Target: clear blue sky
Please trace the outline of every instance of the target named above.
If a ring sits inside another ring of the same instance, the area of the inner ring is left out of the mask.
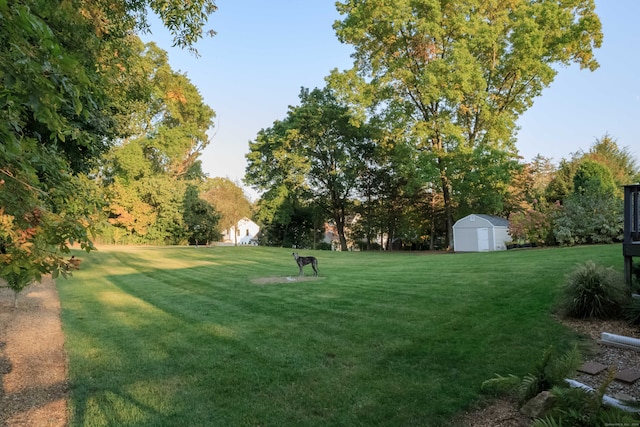
[[[172,47],[169,35],[157,22],[152,23],[152,34],[143,35],[143,41],[153,41],[168,52],[172,67],[185,73],[200,91],[206,103],[216,111],[215,128],[210,131],[212,138],[202,157],[204,171],[211,177],[226,177],[239,182],[244,175],[249,141],[254,140],[258,131],[285,117],[288,106],[297,104],[300,87],[323,87],[330,70],[351,68],[351,47],[339,43],[332,28],[334,21],[340,18],[332,0],[217,0],[218,11],[213,14],[207,26],[217,32],[216,37],[203,39],[196,46],[201,56],[197,58],[188,52]],[[526,162],[539,153],[557,162],[579,150],[587,150],[595,140],[608,133],[622,147],[627,147],[640,163],[640,28],[637,21],[640,14],[640,0],[596,0],[596,10],[602,22],[604,37],[603,46],[595,52],[601,67],[594,72],[575,67],[561,68],[553,83],[520,119],[517,147]]]

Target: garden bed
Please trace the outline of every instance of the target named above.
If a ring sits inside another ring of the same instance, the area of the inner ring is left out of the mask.
[[[590,339],[593,350],[592,354],[584,357],[584,362],[598,363],[610,367],[615,367],[618,372],[628,369],[638,369],[640,365],[640,352],[611,346],[598,344],[602,332],[608,332],[629,337],[640,338],[640,327],[628,325],[624,320],[593,320],[559,319],[559,321]],[[469,411],[456,421],[454,425],[473,427],[526,427],[532,422],[529,418],[519,413],[515,399],[502,398],[489,405]],[[640,401],[640,379],[630,384],[616,380],[608,386],[606,394],[616,398],[632,398]],[[574,379],[593,388],[598,388],[607,378],[607,369],[596,375],[592,375],[578,372]]]

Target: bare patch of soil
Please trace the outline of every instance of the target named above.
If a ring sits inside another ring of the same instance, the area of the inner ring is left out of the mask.
[[[313,276],[289,276],[281,277],[275,276],[277,277],[263,277],[251,279],[251,283],[259,285],[280,284],[289,283],[304,282],[321,280],[325,279],[323,277]]]
[[[462,416],[453,421],[453,425],[461,427],[526,427],[531,424],[531,420],[527,417],[521,414],[518,409],[515,401],[504,398],[495,401],[487,406],[471,410]]]
[[[6,288],[0,288],[0,426],[66,426],[68,417],[67,410],[68,384],[67,379],[67,364],[60,318],[60,306],[57,292],[53,280],[46,278],[40,283],[33,284],[19,294],[17,309],[13,305],[14,297],[12,291]]]

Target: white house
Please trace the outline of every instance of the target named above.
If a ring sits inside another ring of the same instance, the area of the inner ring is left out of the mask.
[[[260,229],[258,225],[248,218],[244,217],[238,221],[236,225],[223,232],[222,240],[224,243],[228,243],[240,245],[257,245],[257,235]]]
[[[453,226],[454,248],[454,252],[476,252],[506,250],[506,246],[505,242],[512,240],[508,232],[509,223],[506,219],[494,216],[479,214],[471,214],[457,221]]]

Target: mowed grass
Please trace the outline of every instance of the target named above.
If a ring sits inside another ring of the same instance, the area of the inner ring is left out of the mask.
[[[101,426],[352,426],[450,425],[451,419],[482,399],[481,383],[496,373],[526,374],[549,345],[564,348],[578,338],[553,319],[553,312],[567,272],[586,259],[622,270],[621,247],[617,245],[509,251],[496,253],[459,254],[299,252],[319,257],[320,280],[288,281],[298,274],[290,249],[247,247],[100,248],[98,252],[78,255],[83,259],[81,269],[70,280],[58,280],[70,373],[72,425]],[[254,284],[257,279],[282,277],[282,283]]]

